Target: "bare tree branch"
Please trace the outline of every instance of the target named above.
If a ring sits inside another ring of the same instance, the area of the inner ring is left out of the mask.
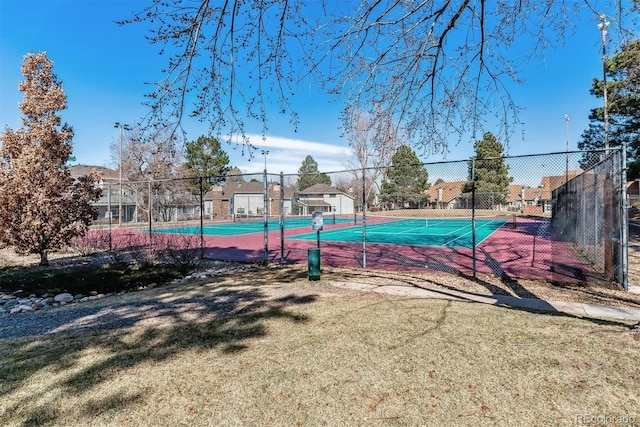
[[[478,132],[484,132],[487,118],[495,116],[501,127],[498,137],[505,142],[518,119],[518,106],[508,91],[511,86],[521,82],[518,76],[520,64],[539,58],[549,46],[560,43],[581,13],[599,13],[591,0],[418,0],[348,0],[306,4],[304,0],[227,0],[220,2],[205,0],[154,0],[152,4],[121,24],[141,21],[152,22],[154,29],[148,39],[170,57],[163,77],[149,95],[149,123],[183,123],[185,113],[209,123],[212,134],[240,136],[243,150],[251,154],[253,148],[247,136],[247,126],[259,124],[266,135],[271,105],[277,105],[279,114],[289,115],[294,128],[299,124],[294,102],[299,85],[306,79],[317,81],[340,102],[373,115],[382,114],[391,118],[415,147],[426,152],[446,152],[452,138],[473,140]],[[639,7],[636,0],[631,8],[624,0],[610,0],[606,16],[615,16],[619,23],[621,37],[628,37],[634,29],[624,28],[623,23]],[[344,129],[351,129],[353,116],[344,114]]]

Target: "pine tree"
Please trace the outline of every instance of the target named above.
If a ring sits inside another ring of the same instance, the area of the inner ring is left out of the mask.
[[[230,169],[228,165],[230,160],[226,152],[222,150],[219,142],[216,138],[201,136],[196,140],[187,143],[185,157],[186,161],[184,166],[189,172],[192,177],[204,177],[203,184],[203,190],[205,193],[210,190],[212,186],[224,181],[226,175]]]
[[[301,166],[298,171],[299,176],[297,184],[298,191],[302,191],[316,184],[324,184],[331,185],[331,180],[328,175],[319,172],[317,162],[308,154],[303,161]]]
[[[424,192],[429,188],[428,179],[428,172],[414,151],[408,145],[402,145],[391,158],[392,166],[386,169],[386,179],[382,182],[381,195],[383,202],[392,203],[400,202],[400,207],[404,207],[408,204],[412,208],[418,207],[428,201]]]
[[[514,180],[509,175],[509,168],[504,159],[504,147],[490,131],[483,135],[483,139],[478,141],[474,144],[475,154],[475,162],[470,161],[468,166],[469,174],[468,181],[463,188],[463,192],[467,193],[471,193],[472,189],[472,170],[475,164],[475,179],[476,207],[488,208],[492,209],[497,204],[504,203],[506,200],[508,185]]]
[[[23,127],[15,131],[7,127],[1,136],[2,144],[0,151],[0,241],[11,246],[20,254],[40,254],[40,265],[48,265],[48,253],[66,244],[73,238],[86,232],[91,220],[97,219],[97,211],[90,205],[100,197],[101,190],[95,185],[99,178],[96,172],[74,181],[67,166],[72,154],[73,129],[66,124],[61,126],[61,119],[58,113],[66,108],[66,98],[61,83],[52,71],[53,63],[45,53],[30,53],[24,57],[21,70],[26,79],[19,84],[19,89],[24,95],[24,100],[20,105]]]
[[[635,179],[640,177],[640,68],[640,40],[635,40],[624,45],[621,50],[605,62],[605,68],[607,75],[607,105],[609,120],[608,126],[609,146],[618,147],[625,143],[627,147],[628,173],[628,179]],[[600,153],[591,151],[605,149],[604,126],[604,107],[600,106],[591,110],[589,117],[590,122],[589,128],[584,131],[578,147],[583,150],[589,150],[581,161],[581,166],[586,169],[600,158]],[[604,84],[602,80],[594,79],[590,93],[602,99],[604,95]]]

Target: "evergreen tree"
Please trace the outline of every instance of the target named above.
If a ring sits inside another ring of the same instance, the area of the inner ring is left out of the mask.
[[[635,40],[622,47],[621,51],[605,62],[605,68],[607,76],[607,101],[609,140],[610,147],[619,147],[625,142],[627,146],[628,179],[635,179],[640,177],[640,65],[640,40]],[[605,148],[604,122],[604,107],[600,106],[591,110],[589,128],[584,131],[578,147],[583,150],[601,150]],[[604,98],[604,84],[602,80],[594,79],[590,93],[599,98]],[[586,169],[601,157],[596,153],[588,153],[583,157],[581,166]]]
[[[428,179],[428,172],[414,151],[408,145],[402,145],[391,158],[392,165],[386,171],[386,177],[382,183],[381,192],[382,201],[386,203],[398,203],[402,209],[407,205],[412,208],[418,207],[424,204],[428,200],[424,192],[429,188]]]
[[[222,150],[219,142],[216,138],[210,137],[200,136],[197,140],[186,143],[185,161],[185,167],[191,176],[195,178],[203,177],[203,189],[205,193],[210,190],[212,186],[224,181],[226,175],[230,169],[228,165],[230,160],[226,152]],[[199,178],[193,183],[199,187]]]
[[[331,180],[328,175],[319,172],[317,162],[308,154],[303,161],[301,166],[298,171],[299,176],[297,183],[297,190],[302,191],[316,184],[324,184],[331,185]]]
[[[476,207],[493,209],[495,205],[506,202],[508,185],[514,180],[509,175],[509,168],[504,159],[504,147],[490,131],[483,135],[483,139],[478,141],[474,144],[475,156],[475,179]],[[471,193],[472,189],[472,179],[473,163],[471,160],[468,165],[469,174],[468,181],[463,188],[463,192],[467,193]]]
[[[68,243],[72,238],[86,233],[91,220],[97,219],[97,212],[90,203],[100,198],[101,190],[95,185],[99,178],[96,172],[74,181],[67,166],[72,154],[73,129],[66,124],[61,126],[61,119],[58,113],[66,108],[67,99],[60,82],[52,71],[53,63],[45,53],[28,53],[23,61],[21,70],[26,79],[18,85],[25,98],[19,107],[24,116],[22,122],[24,127],[15,131],[7,127],[1,136],[2,144],[0,151],[0,241],[11,246],[19,253],[39,254],[41,266],[48,265],[48,253]]]

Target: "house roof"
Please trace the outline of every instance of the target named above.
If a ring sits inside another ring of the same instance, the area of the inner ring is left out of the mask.
[[[565,184],[565,183],[568,178],[570,180],[583,173],[582,171],[568,171],[566,175],[554,176],[546,176],[542,178],[542,187],[547,191],[551,192],[556,189]]]
[[[299,194],[318,194],[339,193],[343,193],[335,188],[329,185],[325,184],[315,184],[299,192]]]
[[[433,203],[438,201],[446,203],[449,203],[461,194],[462,194],[462,190],[467,181],[456,181],[452,182],[440,182],[431,186],[426,192],[429,197],[430,202]],[[438,198],[439,190],[441,190],[441,196],[442,197]]]
[[[226,184],[221,187],[215,187],[206,193],[204,197],[205,200],[222,199],[229,199],[235,194],[264,194],[264,183],[254,181],[252,182],[234,182]],[[270,182],[268,185],[268,193],[270,197],[276,198],[275,193],[279,187],[279,184]],[[285,187],[284,192],[284,198],[289,199],[293,198],[294,192],[292,189]]]
[[[326,184],[316,184],[306,189],[299,192],[299,196],[304,196],[332,194],[340,194],[353,199],[353,196],[341,191],[336,188]]]
[[[507,192],[507,203],[514,203],[520,201],[522,201],[524,196],[524,201],[533,200],[539,199],[545,191],[541,188],[535,188],[527,187],[520,185],[516,184],[508,185]]]
[[[87,165],[80,165],[75,165],[70,167],[71,176],[75,178],[88,175],[92,170],[96,170],[99,173],[103,180],[119,180],[119,175],[117,171],[101,166]]]
[[[523,187],[522,185],[511,184],[513,185],[508,185],[507,190],[507,202],[509,203],[513,203],[519,201],[521,201],[522,197],[522,193]]]

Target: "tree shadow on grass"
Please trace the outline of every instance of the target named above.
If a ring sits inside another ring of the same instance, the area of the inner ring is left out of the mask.
[[[55,400],[69,396],[81,396],[116,378],[124,372],[147,362],[166,362],[185,351],[193,349],[207,350],[216,349],[224,354],[233,354],[241,352],[251,345],[252,341],[268,335],[267,321],[272,319],[302,324],[310,320],[307,316],[298,314],[289,308],[315,301],[318,296],[289,294],[279,298],[270,297],[256,289],[244,290],[226,290],[195,298],[176,298],[168,302],[147,300],[135,305],[123,303],[107,307],[81,307],[75,310],[41,313],[20,317],[37,319],[46,322],[41,331],[49,335],[0,341],[0,402],[0,419],[24,425],[38,425],[54,423],[64,417]],[[111,395],[101,395],[80,409],[88,415],[95,415],[107,410],[121,410],[143,398],[139,393],[128,394],[120,390]],[[55,376],[60,373],[65,374],[51,386],[31,389],[29,385],[43,375]],[[92,361],[87,361],[87,351],[98,356]],[[43,317],[37,314],[53,315]]]

